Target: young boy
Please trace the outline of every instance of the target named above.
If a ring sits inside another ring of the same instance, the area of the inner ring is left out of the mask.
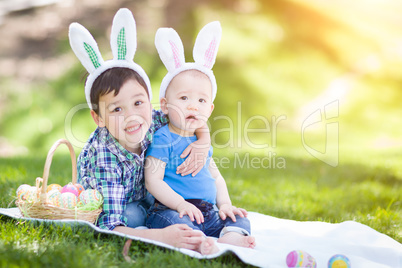
[[[98,127],[91,135],[78,158],[78,182],[86,188],[96,189],[102,193],[104,200],[103,211],[98,218],[97,225],[102,228],[160,241],[175,246],[196,249],[203,239],[200,235],[184,225],[176,225],[169,228],[155,230],[133,229],[145,225],[146,210],[153,201],[152,196],[148,195],[144,185],[143,167],[145,152],[152,140],[155,130],[168,122],[160,111],[153,110],[151,103],[152,94],[149,79],[143,69],[132,60],[136,48],[135,21],[129,9],[121,9],[116,13],[113,23],[111,37],[111,42],[114,59],[104,62],[94,39],[86,29],[77,23],[73,23],[70,27],[70,43],[75,53],[89,73],[85,86],[85,91],[88,104],[91,109],[91,114]],[[202,153],[203,149],[192,148],[192,152]]]
[[[196,40],[194,52],[200,55],[208,55],[207,62],[197,62],[198,57],[194,55],[196,63],[184,63],[181,40],[173,29],[159,29],[156,35],[155,43],[161,58],[168,70],[168,74],[162,82],[160,96],[161,108],[164,113],[169,116],[169,124],[156,131],[153,142],[149,148],[147,154],[145,169],[146,188],[155,198],[155,203],[148,213],[147,226],[151,228],[161,228],[178,223],[184,223],[196,230],[202,230],[207,236],[219,237],[218,242],[251,248],[255,248],[255,239],[250,234],[250,223],[246,217],[248,213],[243,209],[232,206],[225,181],[216,166],[212,158],[212,146],[209,152],[208,162],[196,176],[181,176],[175,173],[176,168],[184,160],[177,157],[181,150],[196,140],[195,130],[205,124],[212,112],[214,107],[213,100],[216,94],[216,82],[211,69],[215,58],[220,36],[220,24],[216,22],[207,25],[202,29]],[[209,240],[205,240],[197,251],[203,254],[216,253],[217,249]],[[206,46],[200,45],[201,40]],[[173,65],[170,60],[176,61]]]

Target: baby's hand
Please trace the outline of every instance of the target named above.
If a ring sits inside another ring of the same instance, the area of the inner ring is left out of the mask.
[[[228,217],[229,217],[234,221],[232,222],[236,222],[236,218],[235,215],[238,215],[243,218],[243,217],[247,217],[247,212],[245,209],[239,208],[236,207],[228,204],[225,204],[221,205],[219,210],[219,214],[222,220],[224,220]]]
[[[197,140],[189,145],[183,152],[180,157],[183,158],[188,157],[177,169],[176,173],[185,176],[191,173],[193,177],[203,168],[206,163],[210,146],[201,140]]]
[[[204,222],[204,218],[202,213],[197,207],[190,203],[186,201],[183,201],[178,205],[176,209],[179,213],[179,217],[181,218],[185,215],[188,215],[191,221],[197,220],[195,221],[199,224],[200,224]]]

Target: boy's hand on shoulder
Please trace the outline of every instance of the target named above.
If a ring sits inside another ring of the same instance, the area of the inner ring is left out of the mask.
[[[180,157],[183,158],[187,157],[187,159],[177,168],[176,173],[185,176],[191,174],[194,176],[199,173],[206,163],[210,147],[209,144],[202,140],[197,140],[189,145],[183,152]]]
[[[228,217],[232,219],[234,223],[235,221],[236,223],[236,219],[235,215],[238,215],[243,218],[243,217],[247,217],[248,214],[246,210],[242,208],[238,208],[229,204],[222,204],[219,209],[219,214],[222,220],[224,220]]]
[[[191,221],[197,220],[195,221],[199,224],[200,224],[204,222],[204,218],[202,213],[197,207],[190,203],[186,201],[182,201],[177,207],[176,209],[179,213],[179,217],[181,218],[185,215],[188,215]]]

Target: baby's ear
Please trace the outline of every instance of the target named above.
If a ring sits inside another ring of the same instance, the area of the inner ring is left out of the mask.
[[[165,98],[161,98],[160,100],[160,104],[162,112],[167,115],[168,114],[167,99]]]
[[[210,115],[211,115],[214,109],[214,105],[215,104],[211,103],[211,108]]]

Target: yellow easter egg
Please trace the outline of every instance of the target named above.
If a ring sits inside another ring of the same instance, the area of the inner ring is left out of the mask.
[[[340,254],[336,254],[329,259],[328,263],[328,267],[331,268],[350,268],[351,266],[351,264],[349,259],[347,256]]]
[[[333,268],[348,268],[348,267],[345,261],[341,260],[337,260],[333,262],[332,267]]]
[[[53,190],[58,190],[60,192],[62,188],[62,186],[58,184],[50,184],[49,186],[48,184],[46,191],[49,192]]]

